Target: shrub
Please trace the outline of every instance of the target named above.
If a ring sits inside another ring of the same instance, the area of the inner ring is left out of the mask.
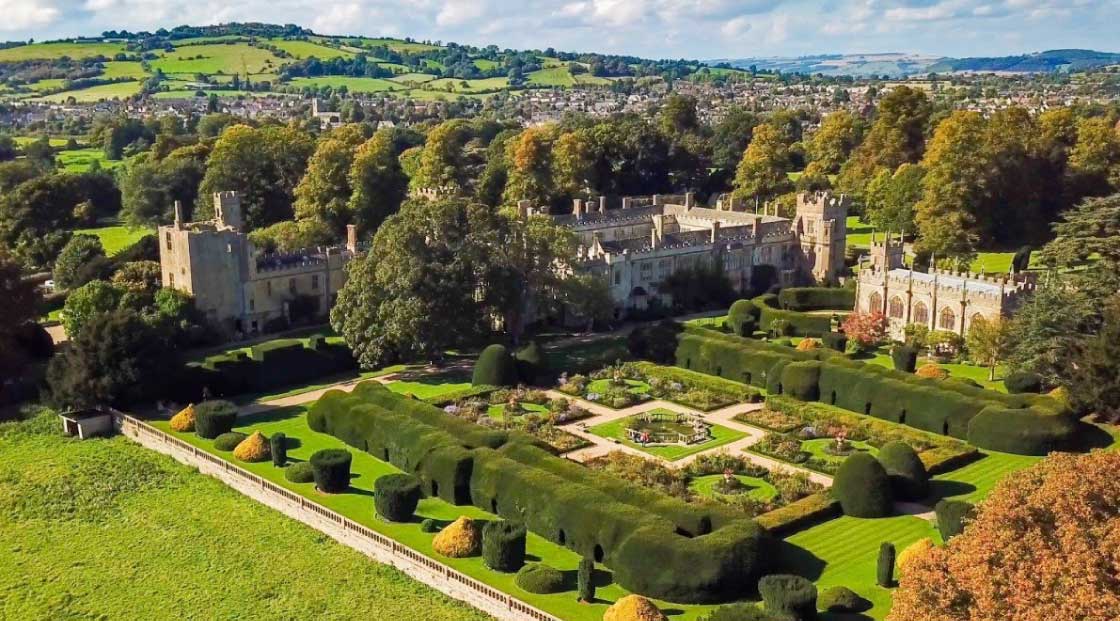
[[[195,430],[196,416],[194,405],[190,404],[172,417],[169,422],[169,426],[173,431],[182,432],[190,432]]]
[[[270,439],[270,450],[273,464],[278,467],[283,467],[287,462],[287,444],[286,435],[282,432],[276,432]]]
[[[536,594],[549,594],[561,592],[566,589],[563,573],[552,567],[542,563],[527,563],[517,573],[515,579],[517,586],[528,592]]]
[[[890,352],[894,369],[906,373],[915,373],[918,352],[916,348],[909,345],[895,345]]]
[[[1011,373],[1006,376],[1003,382],[1008,392],[1012,394],[1029,393],[1039,394],[1042,390],[1042,377],[1036,373],[1023,371],[1017,371]]]
[[[481,547],[481,534],[478,525],[471,519],[465,516],[461,516],[451,524],[441,530],[432,541],[433,549],[439,554],[452,558],[461,558],[478,555]]]
[[[504,520],[489,521],[483,528],[482,535],[482,554],[485,564],[492,569],[504,572],[515,572],[524,565],[525,560],[526,538],[527,532],[524,525]]]
[[[802,362],[794,362],[786,365],[780,374],[782,385],[782,393],[802,401],[816,401],[819,397],[819,386],[821,365],[820,361],[806,361]]]
[[[352,458],[350,452],[343,449],[323,449],[313,454],[309,461],[312,467],[314,475],[314,480],[319,491],[326,493],[340,493],[345,491],[349,488],[350,474],[350,469]]]
[[[871,607],[871,603],[847,587],[841,586],[834,586],[821,593],[818,604],[820,609],[829,612],[852,613],[858,613],[866,611]]]
[[[200,403],[195,408],[195,432],[200,437],[208,439],[215,439],[220,435],[231,431],[235,423],[238,411],[236,406],[232,402],[221,400],[213,400]]]
[[[778,303],[782,309],[796,311],[839,310],[847,311],[855,307],[855,289],[846,288],[808,287],[791,287],[781,290],[778,296]]]
[[[482,351],[475,364],[472,376],[472,385],[508,386],[514,383],[516,372],[508,351],[504,345],[494,344],[488,346]]]
[[[893,586],[894,582],[894,574],[896,558],[896,553],[895,546],[889,542],[883,542],[880,547],[879,554],[877,560],[877,584],[882,587],[889,588]]]
[[[905,500],[918,500],[924,498],[928,492],[928,484],[929,476],[922,461],[912,447],[904,442],[893,441],[881,446],[877,457],[889,476],[895,497]]]
[[[427,518],[421,521],[420,529],[422,532],[429,533],[438,533],[442,528],[441,524],[435,520],[430,518]]]
[[[405,474],[390,474],[379,477],[374,483],[374,501],[377,514],[386,519],[393,522],[408,522],[414,514],[421,496],[421,481],[413,475]]]
[[[866,453],[855,453],[847,458],[838,469],[833,484],[833,493],[840,503],[844,514],[856,517],[869,518],[885,517],[891,514],[892,504],[890,479],[882,464],[872,456]]]
[[[260,432],[256,431],[251,434],[240,443],[236,447],[233,451],[234,457],[241,461],[250,462],[259,462],[268,459],[270,455],[270,447],[268,439]]]
[[[769,332],[771,336],[778,337],[786,337],[794,335],[794,331],[793,326],[789,320],[781,318],[774,318],[769,325]]]
[[[758,584],[758,590],[763,600],[765,610],[780,615],[787,615],[798,621],[805,621],[816,619],[817,605],[817,590],[815,585],[807,579],[801,576],[781,574],[776,574],[763,577]]]
[[[935,508],[938,528],[944,542],[963,532],[966,520],[972,517],[974,505],[964,501],[948,499],[942,499],[936,503]]]
[[[667,621],[665,616],[651,601],[644,597],[631,594],[621,598],[608,608],[603,617],[603,621]]]
[[[286,480],[295,483],[309,483],[315,480],[312,465],[308,462],[298,462],[289,466],[284,469],[284,475]]]
[[[906,548],[898,555],[896,563],[900,578],[904,576],[910,563],[918,558],[923,556],[936,546],[929,537],[918,540]]]
[[[799,351],[812,351],[820,348],[820,343],[817,339],[809,338],[805,338],[799,342],[796,348]]]
[[[785,615],[777,616],[750,603],[736,603],[717,608],[708,616],[701,618],[701,621],[789,621],[789,617]]]
[[[822,334],[821,338],[824,346],[831,350],[843,353],[846,351],[847,343],[847,336],[842,333],[834,332],[827,332]]]
[[[517,377],[520,382],[527,384],[536,384],[542,377],[544,370],[544,355],[542,349],[537,341],[531,341],[528,345],[517,352],[515,358],[515,364]]]
[[[226,432],[215,438],[213,444],[216,450],[227,452],[235,450],[247,437],[246,434],[238,432]]]
[[[594,561],[590,558],[585,557],[580,560],[577,571],[577,599],[582,602],[589,603],[593,602],[595,594],[594,573]]]
[[[627,348],[632,356],[639,359],[646,359],[661,364],[672,364],[677,344],[677,335],[682,331],[682,326],[671,320],[664,320],[654,325],[634,328],[627,337]]]
[[[916,372],[916,376],[927,379],[943,380],[949,377],[949,372],[935,363],[928,363],[920,367]]]
[[[753,335],[758,325],[759,310],[757,306],[749,300],[738,300],[730,306],[726,322],[728,327],[736,335],[749,337]]]

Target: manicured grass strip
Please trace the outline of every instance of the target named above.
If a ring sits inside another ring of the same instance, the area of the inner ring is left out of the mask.
[[[1006,393],[1006,388],[1003,384],[1002,379],[1006,372],[1006,367],[997,366],[996,381],[988,380],[989,372],[987,368],[969,364],[947,363],[937,365],[948,371],[951,377],[972,379],[985,388],[996,391]],[[862,359],[865,362],[893,369],[893,363],[885,347],[872,358]],[[917,364],[918,368],[930,362],[920,357]]]
[[[312,483],[298,484],[284,480],[283,470],[267,462],[237,464],[276,484],[300,494],[347,517],[504,592],[509,593],[567,621],[600,621],[606,608],[626,592],[613,583],[597,589],[597,603],[592,605],[578,604],[573,590],[550,595],[537,595],[524,592],[514,584],[514,575],[495,572],[486,568],[480,557],[453,559],[438,556],[431,547],[432,534],[420,532],[419,524],[421,517],[449,522],[462,515],[485,520],[494,519],[493,515],[471,506],[453,506],[437,498],[424,498],[417,509],[418,517],[409,523],[389,523],[375,517],[372,498],[373,483],[381,475],[398,472],[394,466],[376,459],[367,453],[353,449],[334,437],[312,431],[307,426],[304,406],[295,406],[240,418],[236,430],[243,432],[260,431],[268,437],[277,432],[284,432],[289,442],[289,458],[293,461],[305,461],[316,451],[326,448],[343,448],[352,452],[351,488],[344,494],[326,495],[317,492]],[[530,560],[539,560],[573,575],[579,560],[578,554],[530,533],[526,542]],[[229,454],[216,451],[211,441],[202,439],[192,433],[171,433],[165,421],[154,421],[154,426],[224,459],[232,459]],[[673,620],[694,620],[712,610],[714,606],[683,606],[659,601],[659,607],[684,611]],[[356,593],[354,597],[365,597],[365,593]],[[609,570],[596,568],[607,575]]]
[[[56,416],[48,414],[28,422],[0,424],[0,563],[0,618],[7,619],[330,619],[424,619],[434,621],[481,621],[489,617],[349,548],[238,493],[218,481],[121,437],[80,441],[61,437]]]
[[[848,216],[846,222],[846,241],[849,246],[864,248],[870,248],[872,229],[871,225],[861,222],[858,216]]]
[[[614,388],[610,379],[600,379],[592,381],[588,385],[586,393],[597,393],[601,395]],[[635,394],[647,394],[651,388],[648,383],[642,381],[630,379],[625,379],[626,391]]]
[[[111,170],[121,165],[124,160],[110,160],[106,159],[103,148],[86,148],[62,151],[57,153],[56,157],[60,164],[69,172],[84,172],[89,171],[95,161],[103,170]]]
[[[819,438],[802,442],[801,449],[814,457],[824,460],[838,463],[844,461],[848,456],[833,455],[825,451],[826,447],[835,443],[835,438]],[[849,440],[846,442],[859,451],[852,452],[869,452],[872,456],[877,455],[878,450],[866,442]]]
[[[133,244],[141,238],[154,232],[150,229],[140,228],[133,229],[122,225],[83,229],[77,229],[73,233],[93,235],[99,238],[107,255],[112,256],[127,247]]]
[[[469,378],[459,374],[437,374],[427,376],[414,380],[407,380],[397,381],[387,385],[391,391],[404,395],[410,394],[424,400],[441,397],[448,394],[470,388],[472,385]]]
[[[931,485],[932,500],[949,497],[973,503],[983,500],[997,483],[1011,473],[1030,467],[1040,461],[1042,457],[1016,455],[984,451],[984,457],[961,468],[935,477]]]
[[[769,482],[759,478],[742,475],[732,475],[749,489],[744,494],[749,497],[764,502],[773,499],[778,493],[776,488]],[[728,496],[716,490],[716,485],[723,481],[725,475],[715,474],[693,478],[688,487],[695,493],[714,498],[720,496]]]
[[[598,436],[616,440],[623,444],[669,461],[675,461],[691,455],[731,443],[746,436],[745,433],[717,425],[711,425],[711,439],[705,442],[684,446],[652,446],[646,447],[629,440],[625,431],[626,417],[591,427],[588,431]]]
[[[876,585],[876,566],[880,544],[885,541],[893,542],[899,552],[918,539],[935,536],[935,530],[931,524],[922,519],[911,516],[903,516],[875,519],[865,519],[843,516],[787,537],[788,542],[804,548],[809,554],[795,555],[787,561],[797,573],[815,580],[819,590],[834,586],[846,586],[872,602],[875,606],[866,614],[875,619],[883,619],[889,611],[891,597],[890,591]]]

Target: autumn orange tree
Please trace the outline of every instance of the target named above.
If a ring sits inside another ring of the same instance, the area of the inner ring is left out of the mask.
[[[1120,468],[1120,453],[1099,451],[1084,455],[1054,454],[1031,468],[1009,476],[996,487],[963,532],[944,547],[934,547],[908,562],[887,621],[1114,621],[1120,609],[1120,479],[1114,475]]]

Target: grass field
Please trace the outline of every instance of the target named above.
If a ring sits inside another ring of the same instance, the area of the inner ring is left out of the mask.
[[[442,78],[434,80],[425,84],[424,89],[432,91],[448,91],[456,93],[480,93],[501,90],[508,87],[508,78],[501,77],[472,80],[464,80],[449,78]]]
[[[14,136],[13,139],[18,146],[23,147],[31,143],[41,139],[41,136]],[[48,138],[49,144],[53,147],[63,147],[68,143],[69,139],[65,137],[52,136]]]
[[[438,79],[434,75],[422,73],[403,73],[387,79],[393,82],[422,84]]]
[[[801,574],[815,579],[819,591],[834,586],[846,586],[873,603],[874,607],[865,614],[875,619],[883,619],[890,609],[890,591],[876,585],[876,569],[879,546],[884,542],[892,542],[899,553],[910,544],[924,537],[936,537],[936,530],[929,522],[912,516],[900,516],[876,519],[864,519],[844,516],[813,527],[790,536],[786,540],[802,548],[810,554],[796,554],[787,561]],[[854,619],[866,618],[857,615],[848,617]]]
[[[474,65],[481,70],[489,70],[498,67],[498,63],[496,61],[485,59],[474,59],[473,62]]]
[[[387,387],[394,392],[404,395],[409,394],[421,399],[427,399],[436,398],[451,393],[471,388],[471,378],[463,373],[451,372],[443,374],[427,375],[415,380],[406,379],[388,384]]]
[[[748,489],[745,493],[748,497],[765,502],[774,498],[778,493],[776,488],[767,481],[760,478],[741,475],[733,475]],[[714,498],[725,495],[714,488],[725,478],[721,473],[693,478],[689,484],[689,489],[695,493]]]
[[[711,425],[711,438],[704,442],[687,445],[643,446],[628,439],[625,429],[627,419],[623,418],[591,427],[588,431],[593,434],[616,441],[623,444],[669,461],[675,461],[694,454],[728,444],[746,436],[745,433],[717,425]]]
[[[60,437],[56,416],[45,415],[27,422],[0,424],[0,567],[9,568],[0,572],[0,619],[141,619],[152,620],[203,619],[367,619],[383,621],[412,618],[446,621],[480,621],[488,617],[427,587],[245,497],[217,481],[120,437],[80,441]]]
[[[99,238],[107,255],[112,256],[139,240],[143,236],[153,233],[154,231],[142,228],[132,229],[123,225],[113,225],[94,228],[74,230],[74,234],[86,234],[93,235]]]
[[[138,81],[112,83],[94,86],[84,89],[65,91],[46,96],[35,98],[36,101],[59,103],[65,102],[71,98],[80,103],[94,102],[106,99],[127,98],[140,92],[142,84]]]
[[[287,52],[297,59],[302,59],[311,57],[315,57],[321,60],[326,60],[340,57],[351,58],[355,56],[355,53],[307,41],[297,40],[288,40],[276,39],[268,41],[270,44]]]
[[[27,87],[37,93],[54,90],[63,87],[65,80],[60,78],[50,78],[48,79],[44,79],[28,84]]]
[[[996,366],[996,381],[988,381],[989,371],[986,367],[981,367],[969,364],[957,363],[938,363],[939,366],[948,371],[951,377],[972,379],[984,387],[993,390],[1006,393],[1006,388],[1003,384],[1002,380],[1006,372],[1006,368],[1002,366]],[[893,369],[893,362],[886,348],[882,348],[873,358],[868,358],[862,361]],[[925,359],[920,357],[917,364],[918,369],[929,362]]]
[[[486,568],[480,557],[453,559],[441,557],[433,551],[431,543],[433,535],[420,531],[419,524],[421,517],[448,522],[462,515],[484,520],[493,519],[493,515],[472,506],[453,506],[434,498],[422,499],[415,520],[409,523],[390,523],[377,518],[372,508],[371,489],[375,480],[382,475],[398,472],[396,468],[364,452],[354,451],[332,436],[311,431],[307,426],[304,407],[300,406],[240,418],[236,429],[243,432],[260,431],[267,436],[282,431],[293,445],[288,454],[292,461],[303,461],[322,448],[346,448],[352,452],[351,488],[344,494],[325,495],[316,492],[311,483],[298,484],[285,481],[282,470],[268,462],[239,465],[281,486],[303,495],[397,541],[505,592],[510,593],[567,621],[600,621],[607,606],[625,593],[619,586],[606,583],[610,571],[597,572],[605,579],[596,594],[597,602],[592,605],[578,604],[572,590],[551,595],[534,595],[521,590],[514,583],[514,575],[495,572]],[[579,560],[578,554],[530,533],[527,542],[528,556],[567,572],[574,572]],[[660,602],[661,608],[679,611],[671,617],[675,621],[691,621],[712,610],[712,606],[682,606]],[[232,459],[230,453],[216,452],[211,441],[202,439],[192,433],[173,434],[202,449],[227,459]],[[358,600],[367,596],[363,591],[347,589]],[[154,426],[167,431],[166,421],[155,421]],[[393,618],[422,618],[419,612]]]
[[[230,74],[244,74],[247,70],[251,75],[273,71],[283,64],[283,60],[277,57],[267,50],[242,43],[232,44],[207,44],[186,46],[164,53],[162,57],[149,63],[153,70],[160,69],[166,74],[185,74],[192,77],[195,73],[211,74],[221,73]]]
[[[1009,474],[1029,467],[1039,462],[1042,457],[1017,455],[984,451],[983,458],[956,470],[935,477],[931,484],[932,500],[951,497],[973,503],[983,500],[997,483]]]
[[[549,86],[567,87],[575,85],[576,81],[566,66],[559,66],[555,67],[545,68],[527,74],[528,83],[533,84]]]
[[[121,165],[124,160],[106,160],[103,148],[87,148],[59,151],[55,157],[65,170],[72,172],[83,172],[88,171],[94,162],[98,162],[102,169],[111,170]]]
[[[399,39],[387,38],[375,38],[357,37],[344,39],[346,42],[364,47],[372,47],[384,45],[395,51],[406,51],[410,52],[423,51],[438,49],[438,46],[416,42],[407,42]]]
[[[861,222],[858,216],[848,216],[846,223],[847,235],[846,241],[848,245],[863,248],[869,248],[871,239],[872,227],[868,224]]]
[[[293,86],[319,88],[328,86],[334,89],[344,86],[351,92],[373,93],[403,89],[407,87],[387,79],[343,76],[321,76],[309,78],[296,78],[291,80],[289,84]]]
[[[99,55],[111,58],[116,54],[125,51],[123,44],[117,43],[95,42],[88,43],[70,42],[51,42],[47,43],[37,43],[4,49],[0,49],[0,62],[9,62],[46,59],[57,59],[65,56],[75,59],[91,58]]]
[[[143,69],[140,62],[130,61],[112,61],[104,63],[104,69],[100,77],[108,79],[123,78],[145,79],[148,75]]]

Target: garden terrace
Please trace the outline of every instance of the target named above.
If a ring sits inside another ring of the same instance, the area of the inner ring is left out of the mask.
[[[401,397],[370,381],[357,386],[352,393],[329,392],[309,410],[308,423],[313,430],[325,432],[419,476],[427,493],[456,504],[470,504],[509,519],[524,520],[531,531],[612,567],[616,582],[632,592],[677,602],[698,603],[732,600],[743,595],[743,585],[751,584],[765,570],[771,541],[755,522],[720,507],[698,507],[555,457],[518,432],[492,431],[450,416],[427,404]]]
[[[1053,450],[1076,448],[1085,427],[1057,400],[1042,395],[1007,395],[960,383],[919,378],[914,375],[856,361],[830,350],[798,351],[791,348],[720,333],[700,327],[686,326],[678,338],[677,364],[686,368],[764,387],[772,394],[784,394],[802,401],[821,401],[847,410],[965,440],[978,447],[1017,454],[1045,454]]]
[[[745,433],[709,423],[701,436],[691,422],[677,422],[683,415],[660,407],[648,412],[600,424],[588,429],[590,433],[610,439],[660,458],[673,461],[725,445],[745,437]],[[643,433],[648,434],[648,440],[642,441]]]

